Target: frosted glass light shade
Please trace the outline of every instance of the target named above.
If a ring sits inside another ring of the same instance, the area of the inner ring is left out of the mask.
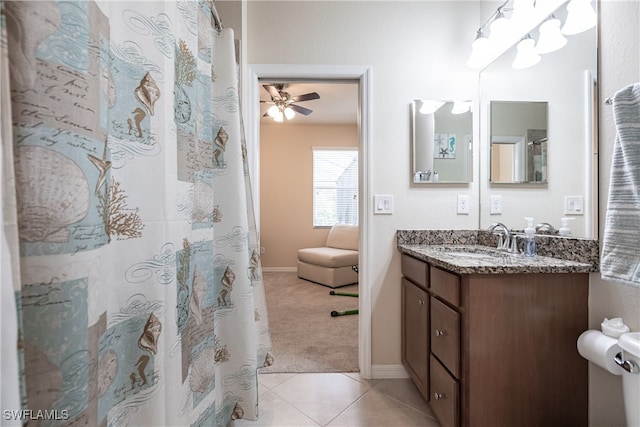
[[[532,38],[528,37],[519,42],[517,46],[517,55],[512,65],[513,69],[522,69],[530,67],[536,64],[540,61],[541,57],[535,50],[535,42]]]
[[[470,109],[470,103],[465,101],[455,101],[453,107],[451,111],[452,114],[460,114],[468,112]]]
[[[276,114],[273,117],[274,121],[279,122],[283,122],[284,118],[284,115],[282,111],[278,110]]]
[[[595,26],[597,21],[597,16],[591,5],[591,0],[571,0],[567,6],[568,15],[564,25],[562,28],[562,33],[566,35],[572,35],[580,33],[589,29]]]
[[[560,20],[556,18],[551,18],[540,25],[539,32],[539,38],[535,48],[537,53],[542,54],[550,53],[559,49],[566,45],[567,39],[562,34],[560,28]]]
[[[295,111],[290,107],[286,107],[284,110],[284,114],[287,120],[291,120],[295,115]]]
[[[279,110],[277,106],[276,105],[272,105],[267,111],[267,113],[270,117],[275,118],[275,116],[278,112]]]
[[[506,38],[510,31],[510,24],[508,19],[504,16],[503,12],[500,11],[496,19],[491,23],[490,28],[489,40],[495,41]]]
[[[488,64],[487,63],[490,51],[490,41],[479,32],[478,36],[472,44],[472,52],[467,62],[467,66],[471,68],[481,68]]]

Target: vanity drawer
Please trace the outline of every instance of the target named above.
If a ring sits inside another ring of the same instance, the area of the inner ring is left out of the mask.
[[[430,268],[430,283],[431,291],[450,303],[456,306],[460,306],[460,278],[456,275],[435,267]]]
[[[443,303],[434,297],[431,297],[431,308],[430,312],[431,324],[431,340],[431,351],[445,366],[456,378],[460,378],[460,374],[459,370],[460,364],[460,314]]]
[[[430,359],[430,387],[431,391],[430,398],[430,406],[437,417],[441,427],[457,427],[459,424],[459,382],[449,374],[435,357],[431,354]]]
[[[429,268],[427,263],[405,254],[402,254],[401,266],[402,274],[416,284],[425,289],[428,288],[429,273]]]

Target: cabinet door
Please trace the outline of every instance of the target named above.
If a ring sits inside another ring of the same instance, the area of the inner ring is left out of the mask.
[[[402,361],[424,398],[428,401],[429,391],[428,351],[429,347],[429,308],[427,292],[402,277]]]
[[[431,351],[456,378],[460,378],[460,314],[448,307],[436,298],[431,296]]]
[[[438,360],[432,355],[430,369],[431,382],[430,386],[433,394],[431,397],[430,405],[439,422],[442,427],[457,427],[459,424],[459,388],[457,380],[450,375],[442,366]]]

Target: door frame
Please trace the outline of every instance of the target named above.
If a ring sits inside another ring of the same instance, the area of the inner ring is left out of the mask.
[[[260,119],[259,96],[260,84],[259,79],[308,80],[336,81],[352,80],[357,81],[359,86],[358,113],[359,153],[359,185],[360,189],[359,216],[359,296],[358,300],[359,310],[358,356],[360,376],[367,379],[372,378],[371,365],[371,296],[369,259],[370,247],[369,230],[372,208],[370,164],[371,148],[371,67],[362,65],[248,64],[243,73],[243,115],[245,123],[249,173],[252,181],[255,215],[259,219],[260,209]]]

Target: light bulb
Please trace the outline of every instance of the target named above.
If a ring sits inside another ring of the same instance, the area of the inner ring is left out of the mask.
[[[571,0],[567,6],[568,15],[564,25],[562,28],[562,33],[566,35],[574,35],[587,30],[595,26],[597,22],[597,16],[591,5],[591,0]]]
[[[284,115],[282,111],[278,110],[274,116],[274,118],[273,116],[274,121],[279,122],[283,122],[284,118]]]
[[[284,114],[287,120],[291,120],[295,115],[295,111],[289,106],[287,106],[284,110]]]
[[[560,30],[560,20],[552,16],[551,18],[542,23],[539,29],[539,33],[540,33],[538,41],[536,45],[536,53],[543,54],[553,52],[563,47],[567,43],[567,39],[562,34]]]

